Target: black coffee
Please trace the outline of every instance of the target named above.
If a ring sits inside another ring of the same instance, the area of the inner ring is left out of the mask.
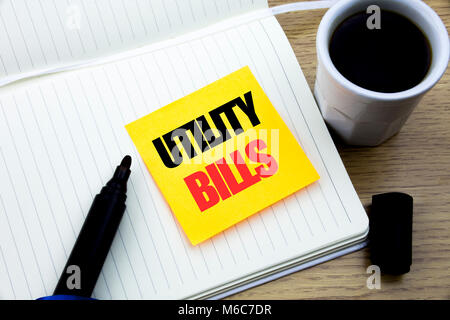
[[[370,14],[362,12],[350,16],[337,27],[331,38],[329,49],[331,60],[339,72],[347,79],[358,86],[374,91],[389,93],[404,91],[413,87],[420,83],[428,72],[431,62],[431,48],[428,40],[420,29],[406,17],[390,11],[380,10],[380,29],[369,29],[366,24]]]

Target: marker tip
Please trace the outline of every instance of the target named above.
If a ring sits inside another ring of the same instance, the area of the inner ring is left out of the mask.
[[[129,169],[131,166],[132,159],[131,156],[127,155],[122,159],[120,166],[125,167]]]

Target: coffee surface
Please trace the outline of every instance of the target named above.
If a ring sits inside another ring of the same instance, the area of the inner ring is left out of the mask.
[[[331,38],[329,46],[330,58],[337,69],[346,79],[359,86],[374,91],[388,93],[399,92],[412,88],[421,82],[426,75],[431,64],[431,49],[428,40],[420,29],[413,22],[401,15],[390,11],[380,10],[380,29],[368,29],[367,20],[371,15],[364,12],[357,13],[344,20],[336,29]]]

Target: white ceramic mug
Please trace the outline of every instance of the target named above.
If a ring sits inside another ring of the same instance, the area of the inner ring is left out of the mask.
[[[430,7],[420,0],[341,0],[331,7],[323,17],[318,29],[316,43],[318,62],[314,92],[318,105],[327,124],[348,144],[357,145],[374,146],[380,144],[399,132],[413,110],[425,93],[436,84],[446,70],[449,60],[449,38],[445,26],[439,17]],[[352,14],[366,10],[369,5],[377,5],[382,9],[396,12],[410,19],[423,31],[430,43],[432,50],[432,62],[429,70],[423,81],[411,89],[394,93],[385,93],[368,90],[354,84],[341,75],[333,64],[329,54],[329,45],[331,36],[338,25]]]

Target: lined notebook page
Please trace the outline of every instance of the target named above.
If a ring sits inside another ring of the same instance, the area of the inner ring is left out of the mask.
[[[267,0],[2,0],[0,4],[0,38],[2,42],[0,49],[0,79],[44,68],[59,67],[78,61],[95,58],[169,38],[239,14],[267,6]]]
[[[72,247],[93,199],[124,155],[129,153],[133,158],[132,174],[128,186],[127,209],[94,292],[95,297],[100,299],[181,298],[192,297],[232,281],[243,278],[326,247],[362,235],[367,229],[367,218],[322,119],[294,54],[280,26],[273,16],[238,25],[231,24],[222,30],[165,48],[109,64],[52,76],[3,92],[0,98],[0,297],[29,299],[51,294]],[[195,247],[190,244],[143,163],[125,129],[125,125],[246,65],[250,68],[273,104],[297,139],[322,178],[317,182]]]

